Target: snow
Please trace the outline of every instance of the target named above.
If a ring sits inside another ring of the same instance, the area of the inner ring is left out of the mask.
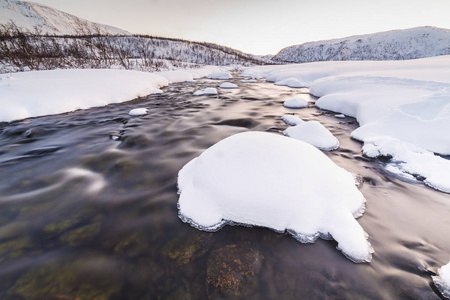
[[[305,122],[300,118],[294,115],[284,115],[282,118],[284,122],[288,124],[289,125],[294,126]]]
[[[347,117],[343,114],[335,114],[335,117],[338,118],[344,118]]]
[[[335,136],[325,127],[320,123],[316,121],[307,121],[309,122],[304,122],[292,127],[287,128],[283,133],[287,136],[308,143],[322,150],[328,151],[337,149],[339,146],[339,142]]]
[[[247,77],[264,78],[268,81],[277,82],[291,78],[307,83],[311,94],[320,98],[316,102],[317,107],[356,118],[360,126],[352,133],[352,137],[365,143],[363,152],[370,157],[385,156],[392,157],[390,168],[402,173],[412,175],[422,180],[424,177],[424,183],[436,189],[450,193],[450,161],[441,156],[450,155],[450,136],[447,131],[450,126],[450,56],[435,57],[404,61],[354,61],[322,62],[277,66],[262,66],[247,68],[242,75]]]
[[[217,95],[218,93],[217,89],[215,88],[210,87],[202,90],[199,90],[195,91],[193,95],[195,96],[210,95]]]
[[[262,132],[244,132],[229,137],[217,143],[189,162],[180,171],[178,177],[178,186],[180,195],[178,205],[180,219],[201,230],[215,231],[227,224],[237,224],[268,227],[278,232],[288,231],[298,240],[305,243],[312,243],[319,237],[333,237],[338,243],[338,247],[347,257],[356,262],[367,262],[371,260],[372,249],[367,240],[366,234],[355,218],[361,216],[364,210],[365,199],[355,185],[355,180],[352,174],[334,164],[328,157],[319,150],[306,143],[275,134]]]
[[[235,84],[229,82],[225,82],[221,84],[220,87],[220,88],[225,89],[234,89],[239,87]]]
[[[290,77],[291,78],[286,78],[279,81],[275,82],[275,85],[286,86],[288,86],[292,88],[301,88],[306,86],[306,84],[302,82],[301,83],[298,79]]]
[[[129,32],[110,26],[93,23],[61,11],[41,4],[12,0],[2,0],[0,3],[0,24],[6,24],[12,19],[18,27],[33,32],[36,27],[44,33],[60,35],[76,35],[90,33],[94,33],[98,30],[103,33],[112,34],[130,35]]]
[[[283,106],[289,108],[304,108],[308,106],[308,101],[303,98],[299,97],[295,97],[288,100],[286,100],[283,104]]]
[[[223,80],[233,79],[232,78],[232,76],[230,72],[226,71],[219,71],[208,75],[207,77],[210,79]]]
[[[243,79],[245,80],[240,80],[240,82],[245,83],[257,83],[258,81],[254,79]]]
[[[132,109],[129,113],[130,116],[139,116],[146,115],[148,112],[149,111],[145,108],[135,108],[137,109]]]
[[[442,267],[438,270],[438,276],[432,276],[433,281],[436,286],[444,297],[450,299],[450,261],[448,264]]]
[[[193,81],[194,77],[195,76],[191,73],[186,71],[180,70],[177,70],[173,71],[155,72],[155,74],[157,74],[161,76],[166,78],[168,80],[169,84],[176,82],[182,82]]]

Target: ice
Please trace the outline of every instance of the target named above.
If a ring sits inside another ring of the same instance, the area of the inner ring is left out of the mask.
[[[304,121],[298,117],[294,115],[284,115],[282,118],[284,122],[288,124],[289,125],[294,126],[299,124],[304,123]]]
[[[330,151],[339,148],[339,142],[337,138],[325,127],[320,123],[316,121],[307,121],[309,122],[304,122],[292,127],[287,128],[283,133],[287,136],[308,143],[322,150]]]
[[[392,157],[392,168],[404,173],[401,177],[408,178],[412,176],[419,178],[426,184],[441,191],[450,192],[450,161],[444,157],[450,155],[450,136],[447,131],[450,126],[450,56],[444,56],[402,61],[340,61],[271,66],[262,66],[247,68],[241,76],[260,78],[279,84],[294,78],[308,86],[312,95],[319,97],[315,104],[319,108],[336,112],[338,117],[342,114],[356,118],[360,127],[352,132],[352,137],[365,143],[364,151],[367,155]]]
[[[304,108],[308,106],[308,102],[304,98],[298,97],[294,97],[284,102],[283,105],[288,108]]]
[[[178,185],[180,195],[178,205],[180,219],[201,230],[214,231],[228,223],[267,227],[279,232],[287,230],[297,239],[302,242],[314,242],[318,237],[332,236],[338,243],[338,247],[347,257],[356,262],[367,262],[371,260],[372,249],[368,243],[366,233],[354,218],[361,216],[364,210],[365,199],[355,185],[355,180],[352,174],[339,167],[318,149],[306,143],[276,134],[260,132],[247,132],[237,134],[220,141],[186,164],[179,172]]]
[[[130,116],[139,116],[146,115],[148,112],[149,111],[145,108],[135,108],[137,109],[132,109],[129,113]]]
[[[239,87],[235,84],[229,82],[225,82],[221,84],[220,87],[220,88],[225,89],[234,89]]]
[[[450,299],[450,262],[446,265],[441,267],[438,271],[438,275],[436,276],[432,276],[432,280],[443,296],[449,299]]]

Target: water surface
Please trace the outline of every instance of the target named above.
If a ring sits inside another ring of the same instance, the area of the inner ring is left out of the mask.
[[[450,260],[450,195],[436,191],[419,183],[409,183],[398,180],[383,171],[383,162],[362,157],[360,143],[350,138],[350,132],[358,126],[352,118],[338,119],[331,113],[314,108],[314,100],[305,89],[292,89],[267,83],[241,83],[238,78],[230,80],[240,86],[238,90],[221,90],[219,96],[192,97],[194,90],[218,86],[222,82],[204,79],[191,83],[172,84],[162,95],[153,95],[125,103],[60,115],[37,118],[0,125],[0,299],[234,299],[438,299],[442,297],[432,284],[431,275]],[[364,179],[360,188],[367,200],[366,212],[359,222],[368,234],[375,253],[371,264],[354,264],[338,251],[334,241],[319,240],[313,244],[301,244],[287,234],[279,234],[264,228],[226,227],[215,233],[201,232],[181,222],[177,215],[177,174],[183,165],[213,144],[230,135],[250,130],[280,133],[288,126],[280,119],[286,113],[294,113],[306,120],[319,120],[340,140],[341,148],[327,153],[334,162]],[[309,108],[298,110],[283,108],[283,101],[300,94],[311,102]],[[150,113],[141,117],[129,117],[128,111],[145,106]]]

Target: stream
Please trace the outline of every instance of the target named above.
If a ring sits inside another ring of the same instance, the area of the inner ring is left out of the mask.
[[[362,144],[350,138],[350,133],[358,126],[354,118],[336,118],[335,113],[317,109],[307,89],[293,89],[264,82],[242,83],[238,74],[230,81],[240,86],[231,90],[219,89],[219,96],[192,96],[194,91],[208,87],[218,87],[222,81],[201,79],[191,83],[170,84],[161,95],[152,95],[124,103],[7,123],[0,124],[0,299],[14,300],[29,299],[331,299],[443,299],[430,277],[450,259],[450,195],[436,191],[420,183],[404,182],[385,172],[382,160],[365,158],[361,152]],[[306,121],[318,120],[340,140],[340,149],[325,153],[337,164],[364,179],[360,189],[367,200],[365,213],[358,221],[369,235],[369,240],[375,251],[372,262],[367,264],[354,264],[338,250],[336,241],[319,239],[313,244],[301,244],[289,235],[258,227],[227,226],[214,233],[202,232],[182,222],[177,215],[177,172],[190,160],[215,143],[233,134],[246,131],[264,131],[279,134],[289,126],[280,119],[284,114],[295,114]],[[281,103],[297,95],[306,98],[311,105],[304,109],[287,109]],[[132,118],[127,112],[141,107],[148,107],[148,115]]]

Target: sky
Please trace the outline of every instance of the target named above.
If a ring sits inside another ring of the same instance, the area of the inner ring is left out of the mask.
[[[302,43],[398,29],[403,29],[421,26],[433,26],[450,29],[450,0],[285,0],[108,0],[33,0],[88,20],[117,27],[135,33],[210,42],[234,48],[249,53],[262,55],[267,54],[275,54],[285,47]]]

